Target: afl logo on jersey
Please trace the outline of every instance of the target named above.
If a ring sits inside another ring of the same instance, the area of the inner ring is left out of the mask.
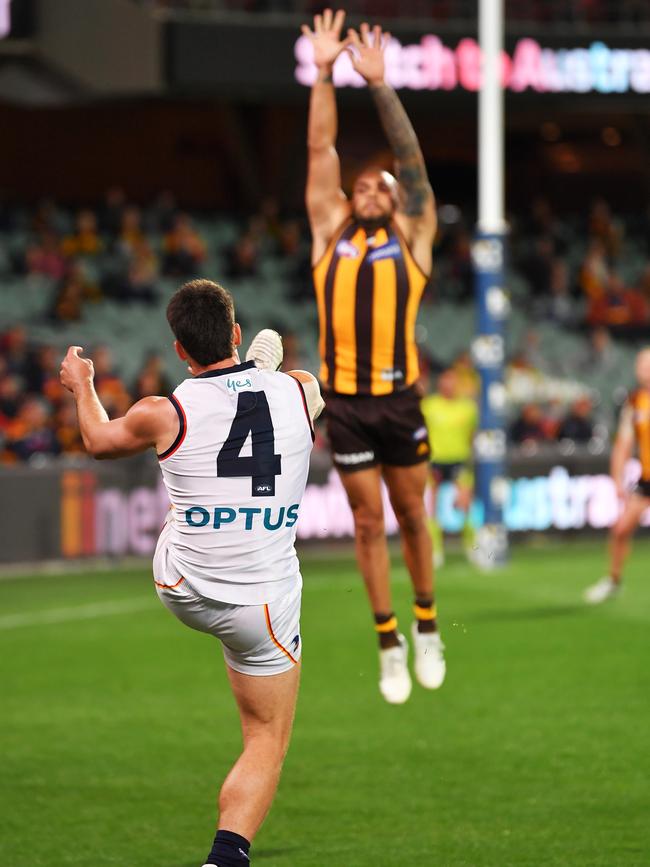
[[[338,242],[335,249],[337,255],[343,258],[354,259],[358,258],[360,254],[360,250],[348,240],[344,239]]]

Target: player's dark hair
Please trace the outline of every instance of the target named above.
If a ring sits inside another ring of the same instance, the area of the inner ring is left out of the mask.
[[[231,294],[219,284],[203,279],[198,279],[186,283],[175,292],[167,306],[167,320],[177,340],[192,359],[202,366],[207,366],[229,358],[233,353],[234,304]]]

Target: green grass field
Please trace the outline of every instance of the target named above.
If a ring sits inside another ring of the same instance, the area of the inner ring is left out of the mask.
[[[642,541],[633,552],[625,594],[605,607],[587,610],[579,601],[583,587],[603,573],[603,545],[581,542],[515,549],[511,565],[496,574],[481,575],[453,556],[439,577],[439,606],[448,659],[448,680],[437,694],[415,687],[410,702],[398,708],[384,704],[377,691],[375,642],[363,591],[350,556],[304,554],[303,681],[294,737],[276,803],[252,850],[254,864],[266,867],[364,867],[420,865],[443,867],[611,867],[650,864],[650,722],[650,542]],[[0,776],[0,866],[5,867],[200,867],[212,841],[218,785],[240,748],[237,720],[217,643],[182,626],[160,605],[144,570],[0,580],[0,622],[2,769]],[[406,627],[411,599],[404,569],[395,556],[395,606]]]

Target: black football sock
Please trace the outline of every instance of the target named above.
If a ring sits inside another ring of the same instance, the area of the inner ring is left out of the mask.
[[[437,610],[432,597],[416,597],[413,610],[417,623],[417,628],[419,633],[431,633],[437,631]]]
[[[250,842],[245,838],[235,833],[225,830],[218,830],[210,853],[205,864],[216,865],[220,867],[248,867],[250,860],[249,856]]]
[[[378,634],[380,649],[388,649],[394,647],[399,646],[399,641],[397,631],[397,619],[392,612],[388,614],[375,614],[375,629]]]

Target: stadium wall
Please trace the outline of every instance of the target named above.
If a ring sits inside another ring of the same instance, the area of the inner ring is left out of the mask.
[[[38,468],[22,466],[0,468],[0,511],[3,516],[0,545],[0,563],[12,563],[59,559],[72,560],[97,556],[151,556],[169,504],[155,460],[139,457],[113,464],[85,461],[70,465],[51,463]],[[512,462],[509,468],[509,491],[504,517],[510,532],[530,532],[602,530],[612,525],[620,510],[604,458],[563,462],[541,459],[533,463],[528,458]],[[342,486],[335,471],[317,467],[312,473],[300,511],[297,536],[301,539],[327,539],[352,537],[352,518]],[[446,532],[459,532],[464,518],[454,507],[454,489],[448,484],[441,487],[438,506],[440,523]],[[385,497],[387,534],[393,535],[397,528],[394,515]],[[638,464],[632,460],[628,469],[630,483],[638,474]],[[478,526],[482,521],[479,503],[474,504],[474,518]],[[645,515],[644,526],[650,526],[650,511]]]

